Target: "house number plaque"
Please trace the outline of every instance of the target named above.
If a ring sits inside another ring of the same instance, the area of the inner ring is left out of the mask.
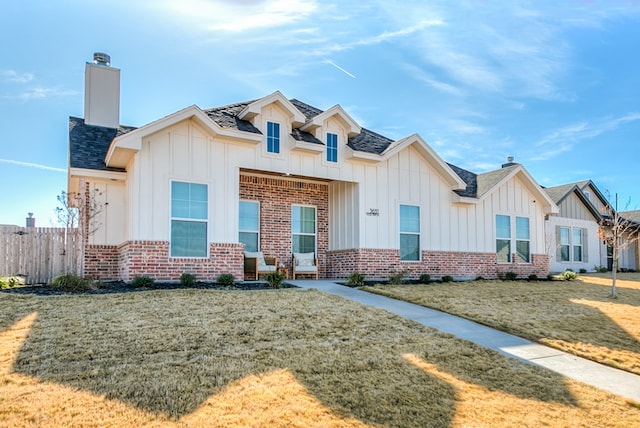
[[[366,211],[366,215],[371,216],[379,216],[379,209],[372,208],[371,207],[367,213]]]

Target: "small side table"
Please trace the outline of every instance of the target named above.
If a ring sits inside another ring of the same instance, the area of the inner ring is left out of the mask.
[[[283,275],[285,279],[289,279],[288,276],[288,268],[285,266],[280,266],[278,267],[277,268],[277,272]]]

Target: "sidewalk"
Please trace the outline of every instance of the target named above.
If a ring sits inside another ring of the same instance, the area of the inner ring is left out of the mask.
[[[640,376],[603,365],[542,345],[448,314],[421,306],[366,292],[337,284],[329,280],[287,280],[286,282],[303,289],[315,288],[320,291],[334,294],[350,300],[381,309],[483,346],[497,351],[507,356],[517,358],[548,369],[565,376],[628,398],[640,403]]]

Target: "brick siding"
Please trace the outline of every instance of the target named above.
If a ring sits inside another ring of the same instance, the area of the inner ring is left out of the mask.
[[[240,175],[240,199],[260,201],[260,250],[267,256],[278,258],[278,264],[283,263],[291,273],[292,250],[291,227],[291,205],[308,205],[316,207],[317,223],[316,238],[319,278],[327,277],[326,268],[326,255],[328,247],[328,185],[323,183],[315,183],[283,179],[276,177],[269,177]]]
[[[434,279],[447,275],[457,278],[473,279],[479,276],[486,278],[496,278],[503,275],[507,272],[515,272],[520,278],[535,274],[543,279],[548,273],[549,260],[547,255],[532,255],[532,264],[497,264],[495,253],[422,251],[422,261],[411,262],[401,261],[399,250],[389,249],[351,249],[331,251],[327,252],[327,276],[331,278],[345,278],[355,272],[359,272],[369,278],[387,278],[391,275],[400,272],[406,272],[406,277],[416,279],[423,274],[430,274]]]

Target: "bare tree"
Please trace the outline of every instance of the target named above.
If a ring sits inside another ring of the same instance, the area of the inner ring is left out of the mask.
[[[602,217],[600,223],[598,232],[600,239],[612,248],[612,284],[610,297],[617,298],[617,290],[616,286],[617,274],[619,267],[620,256],[622,251],[640,239],[640,223],[637,219],[629,218],[617,210],[617,195],[616,193],[615,210],[609,203],[603,208]],[[630,200],[626,205],[625,211],[629,209]],[[610,199],[608,192],[607,199]]]
[[[84,260],[86,246],[88,242],[89,237],[97,231],[101,225],[99,219],[104,205],[100,202],[102,193],[96,188],[91,191],[87,182],[85,185],[85,192],[74,192],[70,193],[63,191],[56,197],[60,205],[55,211],[58,223],[66,229],[65,240],[71,232],[77,234],[79,265],[79,275],[84,275]]]

